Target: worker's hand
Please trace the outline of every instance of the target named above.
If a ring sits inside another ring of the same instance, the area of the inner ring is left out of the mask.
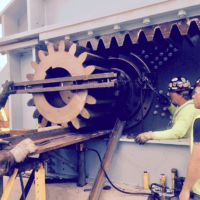
[[[18,144],[17,144],[15,148],[14,148],[10,151],[13,155],[15,159],[16,163],[17,161],[18,163],[23,161],[29,153],[34,153],[37,149],[37,147],[31,139],[28,138],[22,141]]]
[[[13,81],[8,81],[10,82],[6,81],[4,85],[2,93],[0,95],[0,107],[4,107],[8,98],[9,95],[12,94],[16,93],[16,90],[9,90],[9,88],[13,86]]]
[[[136,143],[139,143],[140,145],[143,144],[149,140],[153,139],[154,137],[154,133],[151,131],[143,133],[142,133],[138,135],[135,139]]]
[[[159,97],[157,98],[162,105],[169,107],[171,105],[171,101],[169,100],[170,99],[165,96],[161,94],[160,93],[161,98]]]
[[[190,200],[190,191],[187,191],[183,189],[180,194],[179,196],[179,200]]]

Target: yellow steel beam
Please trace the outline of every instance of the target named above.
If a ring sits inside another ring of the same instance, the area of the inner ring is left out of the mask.
[[[39,163],[40,169],[37,171],[35,171],[35,199],[38,200],[46,200],[46,196],[45,183],[45,172],[44,168],[43,163]]]
[[[15,181],[15,179],[18,173],[18,169],[16,168],[15,168],[13,173],[9,179],[4,190],[1,200],[8,200],[9,197]]]

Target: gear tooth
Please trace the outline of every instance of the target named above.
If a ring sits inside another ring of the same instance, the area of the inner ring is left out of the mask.
[[[34,75],[35,74],[27,74],[26,77],[29,81],[33,81]]]
[[[96,100],[93,96],[89,95],[88,95],[86,99],[86,103],[89,104],[93,105],[96,104],[97,101]]]
[[[87,110],[88,109],[83,108],[81,112],[80,111],[80,115],[84,118],[89,119],[90,118],[90,114],[89,113]]]
[[[59,46],[59,51],[65,51],[65,41],[61,40],[63,41],[60,41]]]
[[[77,48],[77,44],[73,43],[69,50],[69,53],[74,56]]]
[[[80,124],[79,119],[77,117],[73,119],[72,118],[71,122],[73,126],[77,129],[79,129],[81,127]]]
[[[49,53],[45,51],[39,50],[38,54],[41,61],[45,59],[48,54]]]
[[[36,109],[33,114],[33,117],[34,119],[39,118],[40,114],[38,110]]]
[[[48,123],[48,120],[47,119],[43,117],[41,122],[41,126],[44,127],[46,127]]]
[[[32,98],[28,101],[27,105],[30,106],[35,106],[34,99]]]
[[[53,43],[49,43],[47,49],[48,49],[48,53],[51,54],[55,53],[54,44]]]
[[[78,60],[82,65],[83,63],[86,59],[87,57],[87,53],[85,52],[83,53],[78,57]]]
[[[62,123],[61,125],[66,128],[69,127],[68,123],[66,122],[67,123]]]
[[[86,67],[85,67],[84,71],[85,69],[85,75],[88,75],[93,74],[91,73],[95,70],[95,66],[94,65],[90,65]]]
[[[105,60],[104,58],[91,53],[85,52],[81,54],[80,54],[78,58],[78,60],[83,66],[83,64],[86,65],[90,65],[92,62],[92,64],[96,64],[98,65],[106,61]]]
[[[36,71],[37,70],[39,66],[37,62],[33,61],[31,63],[32,68]]]

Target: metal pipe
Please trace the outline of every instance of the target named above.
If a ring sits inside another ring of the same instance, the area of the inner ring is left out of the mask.
[[[118,118],[111,134],[109,142],[107,146],[106,152],[103,159],[103,166],[105,170],[107,173],[108,174],[110,167],[112,163],[113,158],[118,145],[119,140],[122,134],[123,129],[125,125],[125,121],[120,121]],[[89,196],[88,200],[97,200],[100,198],[101,192],[103,188],[105,181],[105,175],[100,165],[100,167],[97,175],[91,192]]]

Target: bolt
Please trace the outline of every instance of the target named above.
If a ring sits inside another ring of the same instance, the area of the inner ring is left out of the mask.
[[[154,63],[154,61],[152,61],[149,63],[153,65]]]
[[[171,115],[170,114],[169,119],[172,119],[174,117]]]
[[[170,57],[174,54],[171,53],[169,53],[168,56]]]
[[[161,113],[161,116],[164,117],[167,115],[165,113]]]
[[[166,61],[169,59],[166,57],[164,57],[163,60]]]
[[[159,94],[163,94],[163,90],[159,90]]]
[[[163,107],[163,111],[166,111],[167,109],[167,107]]]
[[[159,105],[155,105],[156,110],[158,107],[159,109]]]
[[[157,64],[156,66],[155,64],[154,69],[157,70],[158,68]]]
[[[179,50],[176,48],[175,47],[173,51],[176,52]]]
[[[159,58],[157,57],[155,57],[156,62]]]
[[[140,53],[145,54],[145,50],[141,50],[143,51]]]
[[[149,56],[150,55],[147,55],[143,56],[147,59]]]
[[[157,64],[162,65],[164,63],[161,61]]]
[[[162,52],[161,51],[159,55],[162,56],[165,54]]]
[[[159,114],[158,113],[156,110],[152,113],[155,115]]]

